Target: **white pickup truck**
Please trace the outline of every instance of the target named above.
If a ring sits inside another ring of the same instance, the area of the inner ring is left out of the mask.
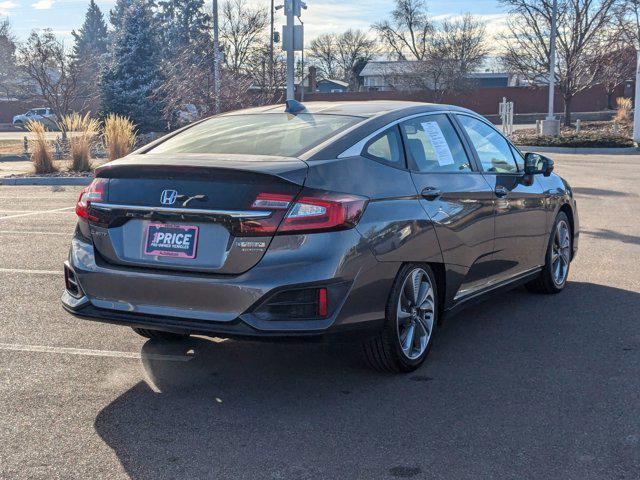
[[[35,108],[28,110],[25,114],[17,115],[13,117],[13,125],[20,126],[24,125],[30,121],[38,121],[47,124],[55,124],[57,121],[57,117],[53,110],[49,108]]]

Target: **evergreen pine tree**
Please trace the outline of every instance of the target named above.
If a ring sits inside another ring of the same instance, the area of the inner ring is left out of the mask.
[[[89,7],[86,13],[84,22],[79,32],[71,31],[75,41],[72,54],[74,59],[77,63],[88,63],[95,61],[107,51],[107,26],[101,11],[94,0],[90,0]]]
[[[185,49],[203,40],[209,29],[210,16],[204,10],[204,0],[160,0],[158,3],[159,9],[159,19],[163,40],[164,55],[166,59],[170,59],[184,52]]]
[[[118,30],[121,26],[125,15],[126,10],[131,6],[134,0],[117,0],[113,9],[110,10],[109,15],[110,22],[114,29]]]
[[[72,52],[72,67],[77,69],[79,73],[78,77],[81,86],[86,96],[91,99],[97,98],[99,91],[97,86],[98,84],[101,62],[107,50],[107,27],[102,13],[94,0],[90,0],[89,6],[85,16],[84,23],[78,32],[72,30],[72,35],[74,38],[74,44]]]
[[[101,93],[103,114],[115,113],[127,116],[143,131],[161,130],[164,125],[162,118],[162,103],[156,92],[163,80],[160,72],[158,34],[151,3],[146,0],[133,0],[132,5],[123,11],[120,29],[115,32],[114,41],[102,74]]]

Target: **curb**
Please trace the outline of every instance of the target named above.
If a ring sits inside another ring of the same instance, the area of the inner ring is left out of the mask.
[[[517,145],[520,150],[543,153],[556,153],[579,154],[600,154],[619,155],[640,154],[640,147],[625,147],[603,148],[580,148],[564,147],[542,146],[531,146]]]
[[[85,186],[90,184],[94,177],[19,177],[17,178],[0,178],[0,185],[13,186],[27,185],[36,186]]]

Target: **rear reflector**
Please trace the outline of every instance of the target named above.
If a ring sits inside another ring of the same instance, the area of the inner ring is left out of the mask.
[[[108,179],[95,178],[90,185],[83,189],[79,197],[75,210],[77,215],[90,221],[97,221],[98,218],[90,214],[89,210],[91,202],[100,202],[106,200],[106,187],[108,183]]]
[[[328,312],[327,295],[327,288],[318,288],[318,317],[326,317]]]

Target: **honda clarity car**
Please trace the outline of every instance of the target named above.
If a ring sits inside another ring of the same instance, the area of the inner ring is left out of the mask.
[[[285,106],[269,106],[226,113],[208,118],[164,137],[123,158],[98,167],[94,181],[82,192],[76,206],[78,221],[65,270],[64,308],[78,317],[129,326],[142,336],[169,341],[195,334],[240,339],[348,339],[360,341],[370,365],[384,371],[409,372],[421,365],[429,353],[437,328],[447,314],[498,291],[524,284],[531,290],[552,295],[563,290],[578,245],[579,223],[573,192],[567,182],[553,172],[553,161],[541,155],[521,152],[487,120],[470,110],[446,105],[383,101],[302,104],[291,100]]]

